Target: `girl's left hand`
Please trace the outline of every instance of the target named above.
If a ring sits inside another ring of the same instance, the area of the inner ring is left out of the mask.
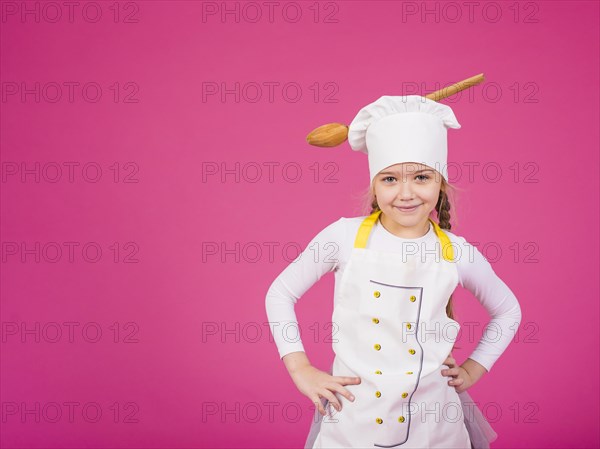
[[[450,354],[444,362],[444,365],[448,365],[449,369],[445,369],[441,371],[442,375],[449,377],[448,385],[455,387],[456,392],[460,393],[467,390],[469,388],[475,383],[474,381],[466,370],[460,366],[457,365],[455,359]]]

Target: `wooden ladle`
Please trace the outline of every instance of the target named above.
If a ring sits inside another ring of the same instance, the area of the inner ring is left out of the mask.
[[[330,123],[321,126],[315,129],[308,134],[306,138],[308,143],[314,146],[323,147],[335,147],[347,140],[349,126],[339,123]],[[451,96],[461,91],[478,84],[484,81],[484,74],[482,73],[429,94],[425,95],[425,98],[438,101]]]

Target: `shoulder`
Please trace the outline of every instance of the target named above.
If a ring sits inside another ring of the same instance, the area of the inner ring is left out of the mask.
[[[453,246],[454,252],[454,258],[457,266],[459,277],[459,281],[462,286],[472,286],[479,285],[480,282],[490,282],[495,275],[492,266],[479,249],[463,236],[459,235],[447,230],[443,230],[448,236]]]
[[[363,215],[358,217],[341,217],[335,221],[331,222],[316,235],[309,244],[310,245],[314,244],[325,245],[329,248],[331,244],[335,245],[341,253],[342,257],[348,254],[353,244],[354,239],[361,224],[365,217]]]
[[[314,242],[318,241],[321,242],[342,242],[346,237],[348,232],[347,229],[349,225],[348,222],[349,219],[345,217],[341,217],[333,222],[330,222],[316,234],[312,240]]]
[[[346,228],[351,230],[354,229],[358,229],[367,216],[357,216],[355,217],[344,217],[343,219],[345,223]]]
[[[442,231],[447,234],[455,249],[455,257],[460,265],[479,262],[483,261],[488,262],[479,251],[475,245],[474,245],[462,235],[446,230]]]
[[[442,229],[443,232],[448,236],[450,240],[453,244],[462,246],[464,244],[469,244],[469,243],[464,236],[463,238],[463,236],[450,231],[451,230]]]
[[[360,227],[363,222],[368,216],[366,215],[364,216],[346,217],[342,218],[342,221],[345,232],[346,238],[348,240],[352,240],[352,244],[355,237]]]

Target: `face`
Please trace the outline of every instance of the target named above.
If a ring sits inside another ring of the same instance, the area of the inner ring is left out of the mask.
[[[396,234],[406,234],[406,238],[417,237],[425,234],[429,228],[428,219],[435,207],[439,198],[442,177],[438,172],[423,164],[409,162],[391,166],[386,168],[377,174],[373,181],[374,192],[379,206],[382,211],[381,220],[386,228]]]

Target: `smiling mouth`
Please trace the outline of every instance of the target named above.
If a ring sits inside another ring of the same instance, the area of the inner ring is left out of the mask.
[[[402,212],[410,212],[416,210],[421,204],[410,207],[401,207],[395,206],[396,208]]]

